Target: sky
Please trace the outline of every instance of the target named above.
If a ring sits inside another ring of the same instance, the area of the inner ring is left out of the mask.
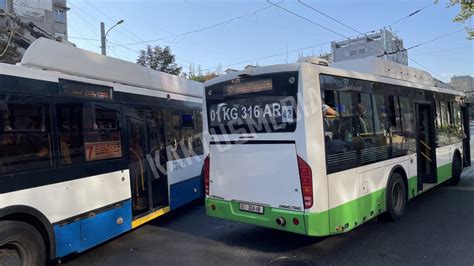
[[[228,68],[241,69],[248,64],[265,65],[296,62],[299,55],[310,56],[330,52],[330,41],[352,37],[362,33],[379,30],[392,24],[392,31],[404,41],[405,48],[446,36],[408,51],[409,65],[429,72],[436,78],[447,81],[454,75],[474,75],[474,41],[467,40],[467,33],[462,29],[468,26],[472,27],[472,20],[462,24],[453,22],[452,18],[459,12],[459,6],[447,8],[447,0],[441,0],[436,4],[432,4],[434,0],[398,0],[394,1],[378,0],[322,0],[318,1],[300,0],[307,4],[354,29],[346,27],[314,11],[295,0],[271,0],[294,14],[285,11],[265,1],[235,0],[176,0],[170,1],[152,0],[68,0],[68,30],[69,40],[81,48],[100,53],[100,21],[105,22],[107,29],[123,18],[124,22],[111,30],[107,37],[108,55],[114,57],[133,62],[137,59],[139,50],[149,45],[170,46],[184,72],[188,72],[191,63],[195,69],[214,71],[220,66],[224,70]],[[395,24],[393,23],[407,16],[418,9],[423,10]]]

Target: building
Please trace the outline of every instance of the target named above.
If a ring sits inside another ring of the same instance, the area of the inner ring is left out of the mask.
[[[461,76],[455,76],[451,77],[450,84],[453,87],[457,90],[463,92],[470,92],[474,91],[474,79],[472,76],[468,75],[465,75]]]
[[[450,84],[453,87],[457,90],[463,92],[465,92],[468,98],[470,103],[474,103],[474,77],[473,77],[469,75],[464,75],[460,76],[455,76],[451,77]],[[474,105],[470,106],[474,108]]]
[[[67,42],[68,38],[67,23],[67,14],[68,8],[65,0],[0,0],[0,7],[3,11],[0,17],[0,25],[5,30],[0,37],[0,42],[7,42],[9,38],[10,33],[13,33],[12,43],[8,49],[17,49],[20,56],[19,61],[22,55],[31,43],[39,37],[45,37],[50,39],[54,39]],[[1,46],[5,47],[6,45]]]
[[[386,60],[396,62],[404,65],[408,65],[408,56],[403,44],[403,40],[395,35],[390,31],[386,29],[382,29],[380,32],[369,34],[351,39],[337,42],[333,41],[331,44],[331,48],[332,60],[335,62],[374,56],[375,57],[384,57]]]

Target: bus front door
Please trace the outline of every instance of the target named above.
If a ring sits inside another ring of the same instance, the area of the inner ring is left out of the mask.
[[[462,119],[464,134],[465,135],[463,139],[463,165],[464,167],[471,166],[471,162],[470,143],[470,127],[469,110],[469,106],[470,105],[461,107],[461,111]]]
[[[165,153],[164,130],[163,118],[161,110],[150,110],[138,108],[128,108],[126,113],[128,129],[129,151],[129,163],[131,187],[133,216],[138,217],[152,212],[168,205],[168,188]]]
[[[417,158],[418,180],[418,190],[423,190],[423,183],[437,183],[436,158],[435,142],[433,109],[431,104],[416,104],[416,114],[417,122],[416,120],[417,142]]]

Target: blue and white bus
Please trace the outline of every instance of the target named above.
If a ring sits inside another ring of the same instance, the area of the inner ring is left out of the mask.
[[[20,65],[0,65],[0,265],[21,261],[21,265],[39,265],[72,253],[81,252],[203,196],[201,175],[203,150],[201,112],[203,87],[201,83],[148,69],[135,64],[99,55],[64,44],[40,38],[28,48]]]

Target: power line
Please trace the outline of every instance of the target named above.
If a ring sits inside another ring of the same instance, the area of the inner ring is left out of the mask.
[[[438,74],[435,72],[429,69],[423,65],[422,65],[413,59],[411,58],[407,58],[411,61],[422,68],[431,73],[434,74],[442,79],[444,78],[439,74]]]
[[[326,45],[331,43],[331,41],[327,41],[329,42],[326,42],[309,46],[301,48],[299,48],[287,51],[274,54],[257,58],[252,59],[238,62],[224,65],[220,66],[222,67],[228,67],[256,61],[262,60],[279,56],[285,55],[288,53],[292,53],[304,50],[321,46]],[[209,67],[208,69],[204,69],[203,71],[207,71],[211,70]]]
[[[244,19],[250,16],[256,15],[256,14],[264,11],[272,7],[273,6],[267,6],[265,7],[252,12],[250,12],[240,16],[233,17],[224,21],[210,25],[197,29],[180,33],[167,36],[155,39],[147,40],[139,42],[134,42],[130,43],[120,44],[122,46],[129,46],[147,43],[151,43],[168,39],[173,38],[177,39],[191,34],[200,32],[208,30],[215,27],[224,26],[237,20]]]
[[[111,41],[107,41],[115,46],[109,46],[111,47],[119,47],[133,52],[140,53],[140,50],[133,49],[129,47],[118,44]],[[183,68],[189,67],[177,62],[175,62],[177,65]],[[185,61],[190,63],[193,64],[192,62],[181,59],[179,59],[175,57],[176,58],[175,61]]]
[[[411,46],[407,48],[392,52],[383,54],[386,55],[396,54],[400,52],[404,52],[427,44],[430,43],[434,42],[441,39],[457,33],[463,31],[464,31],[464,29],[460,29],[453,32],[443,35],[427,41]],[[384,55],[382,55],[377,56],[380,57]]]
[[[466,29],[459,29],[459,30],[443,35],[427,41],[421,43],[407,48],[407,50],[410,49],[416,48],[423,45],[433,42],[438,40],[449,36],[465,30]]]
[[[362,35],[366,35],[367,33],[360,32],[360,31],[348,25],[321,11],[317,9],[312,6],[305,3],[301,0],[298,0],[299,3],[324,16],[350,29]],[[399,22],[417,14],[423,10],[430,7],[436,3],[433,3],[421,8],[398,20],[386,27],[391,27]],[[397,46],[397,51],[387,53],[385,49],[381,44],[377,42],[377,43],[384,52],[384,54],[377,56],[380,57],[391,54],[395,54],[401,52],[403,52],[416,47],[426,44],[427,43],[423,43],[416,46],[405,49],[399,50]],[[429,42],[437,40],[445,37],[447,36],[441,36],[440,38],[434,39],[430,41]],[[446,35],[449,36],[450,34]],[[457,32],[452,33],[453,34]]]
[[[364,33],[354,28],[327,14],[317,9],[310,5],[305,3],[301,0],[298,0],[299,3],[318,13],[350,29],[362,35],[366,35],[366,33]],[[385,49],[380,42],[376,42],[377,44],[385,54],[386,53]],[[374,51],[379,52],[377,51],[373,49]],[[366,45],[361,44],[364,46]]]
[[[110,43],[113,44],[108,46],[111,47],[118,47],[126,49],[126,50],[138,53],[141,51],[137,50],[131,49],[122,45],[116,44],[118,43],[113,42],[109,39],[106,41]],[[83,37],[69,36],[69,38],[74,39],[90,41],[101,41],[98,39]],[[77,5],[70,3],[77,11],[84,13],[98,21],[100,21],[99,20],[83,10],[83,9],[79,8]],[[84,18],[77,13],[76,14],[81,20],[85,22],[89,29],[93,30],[92,25]],[[99,12],[110,20],[113,21],[113,19],[109,16],[103,12],[99,10]],[[182,61],[191,62],[183,59],[179,59],[179,61]],[[128,36],[122,33],[120,33],[126,37]],[[83,36],[81,32],[78,33]],[[181,65],[179,65],[183,67],[185,66]],[[89,4],[89,5],[93,6],[90,4]]]
[[[76,39],[80,40],[95,41],[100,41],[100,39],[96,39],[92,38],[84,37],[68,36],[69,39]],[[80,34],[79,31],[78,33]]]
[[[85,12],[80,8],[74,4],[70,1],[69,0],[69,4],[73,6],[78,12],[76,13],[75,13],[79,19],[81,19],[91,31],[95,34],[97,34],[96,29],[95,31],[94,26],[92,26],[92,24],[80,15],[79,16],[79,12],[89,15],[87,12]]]
[[[404,17],[397,20],[389,25],[389,27],[391,27],[396,24],[397,24],[402,21],[409,18],[409,17],[413,16],[418,13],[425,9],[426,9],[434,5],[436,2],[433,1],[433,2],[428,5],[425,6],[415,11]]]
[[[321,25],[312,20],[298,14],[279,5],[272,2],[270,1],[272,0],[267,0],[267,2],[287,12],[307,21],[311,23],[312,24],[327,30],[338,35],[347,39],[351,39],[350,38],[335,31],[327,27]],[[379,56],[384,56],[384,55],[397,53],[406,50],[415,48],[440,39],[451,35],[460,31],[464,29],[462,29],[455,32],[450,33],[436,38],[419,44],[406,49],[401,50],[396,52],[388,53],[384,50],[384,54]],[[428,71],[441,77],[440,75],[432,71],[410,58],[408,59],[412,61]],[[361,45],[366,47],[377,52],[378,51],[373,48],[362,44]],[[420,9],[420,10],[409,15],[410,16],[412,16],[417,13],[421,11],[423,9]],[[265,58],[261,58],[259,59],[253,59],[256,60],[260,60]],[[359,32],[360,31],[353,29],[357,32]],[[302,3],[302,0],[298,2]],[[325,16],[329,17],[331,16],[327,15]],[[240,63],[235,63],[237,64],[241,64],[242,62]],[[244,62],[248,62],[250,61],[246,61]],[[314,10],[316,9],[311,8]],[[425,7],[426,8],[430,6]],[[280,53],[283,54],[285,53]],[[264,57],[267,58],[269,57]],[[230,65],[225,65],[228,66]]]
[[[277,7],[293,15],[311,23],[312,24],[327,30],[340,36],[346,39],[350,39],[351,37],[346,36],[333,30],[314,21],[308,18],[298,14],[279,5],[279,3],[274,4],[276,3],[271,2],[271,0],[267,0],[268,3],[270,3],[276,7]],[[362,43],[359,44],[369,49],[374,51],[377,53],[379,53],[379,51],[374,48],[373,48]],[[382,50],[385,55],[386,53],[385,48],[381,47],[381,51]]]
[[[118,21],[108,15],[104,12],[88,1],[86,0],[83,1],[95,10],[107,18],[113,23],[115,23]],[[119,29],[116,29],[116,31],[121,33],[121,34],[125,36],[129,36],[135,39],[136,40],[141,41],[143,40],[131,31],[127,30],[127,28],[122,26],[122,28],[126,31],[130,33],[130,35],[122,33],[123,32]]]
[[[366,34],[364,33],[363,33],[356,29],[334,18],[319,10],[305,3],[301,0],[298,0],[299,3],[322,15],[340,24],[362,35]]]
[[[466,49],[468,48],[473,49],[474,47],[472,46],[463,46],[459,47],[455,47],[448,49],[444,49],[431,51],[418,53],[413,54],[413,53],[410,55],[414,56],[425,55],[429,54],[445,52],[450,51],[454,51]]]
[[[314,25],[324,29],[335,34],[344,38],[348,39],[350,37],[348,37],[333,30],[314,21],[310,19],[300,15],[290,10],[283,7],[278,3],[274,3],[270,1],[272,0],[267,0],[267,2],[278,8],[283,10],[308,22]]]

